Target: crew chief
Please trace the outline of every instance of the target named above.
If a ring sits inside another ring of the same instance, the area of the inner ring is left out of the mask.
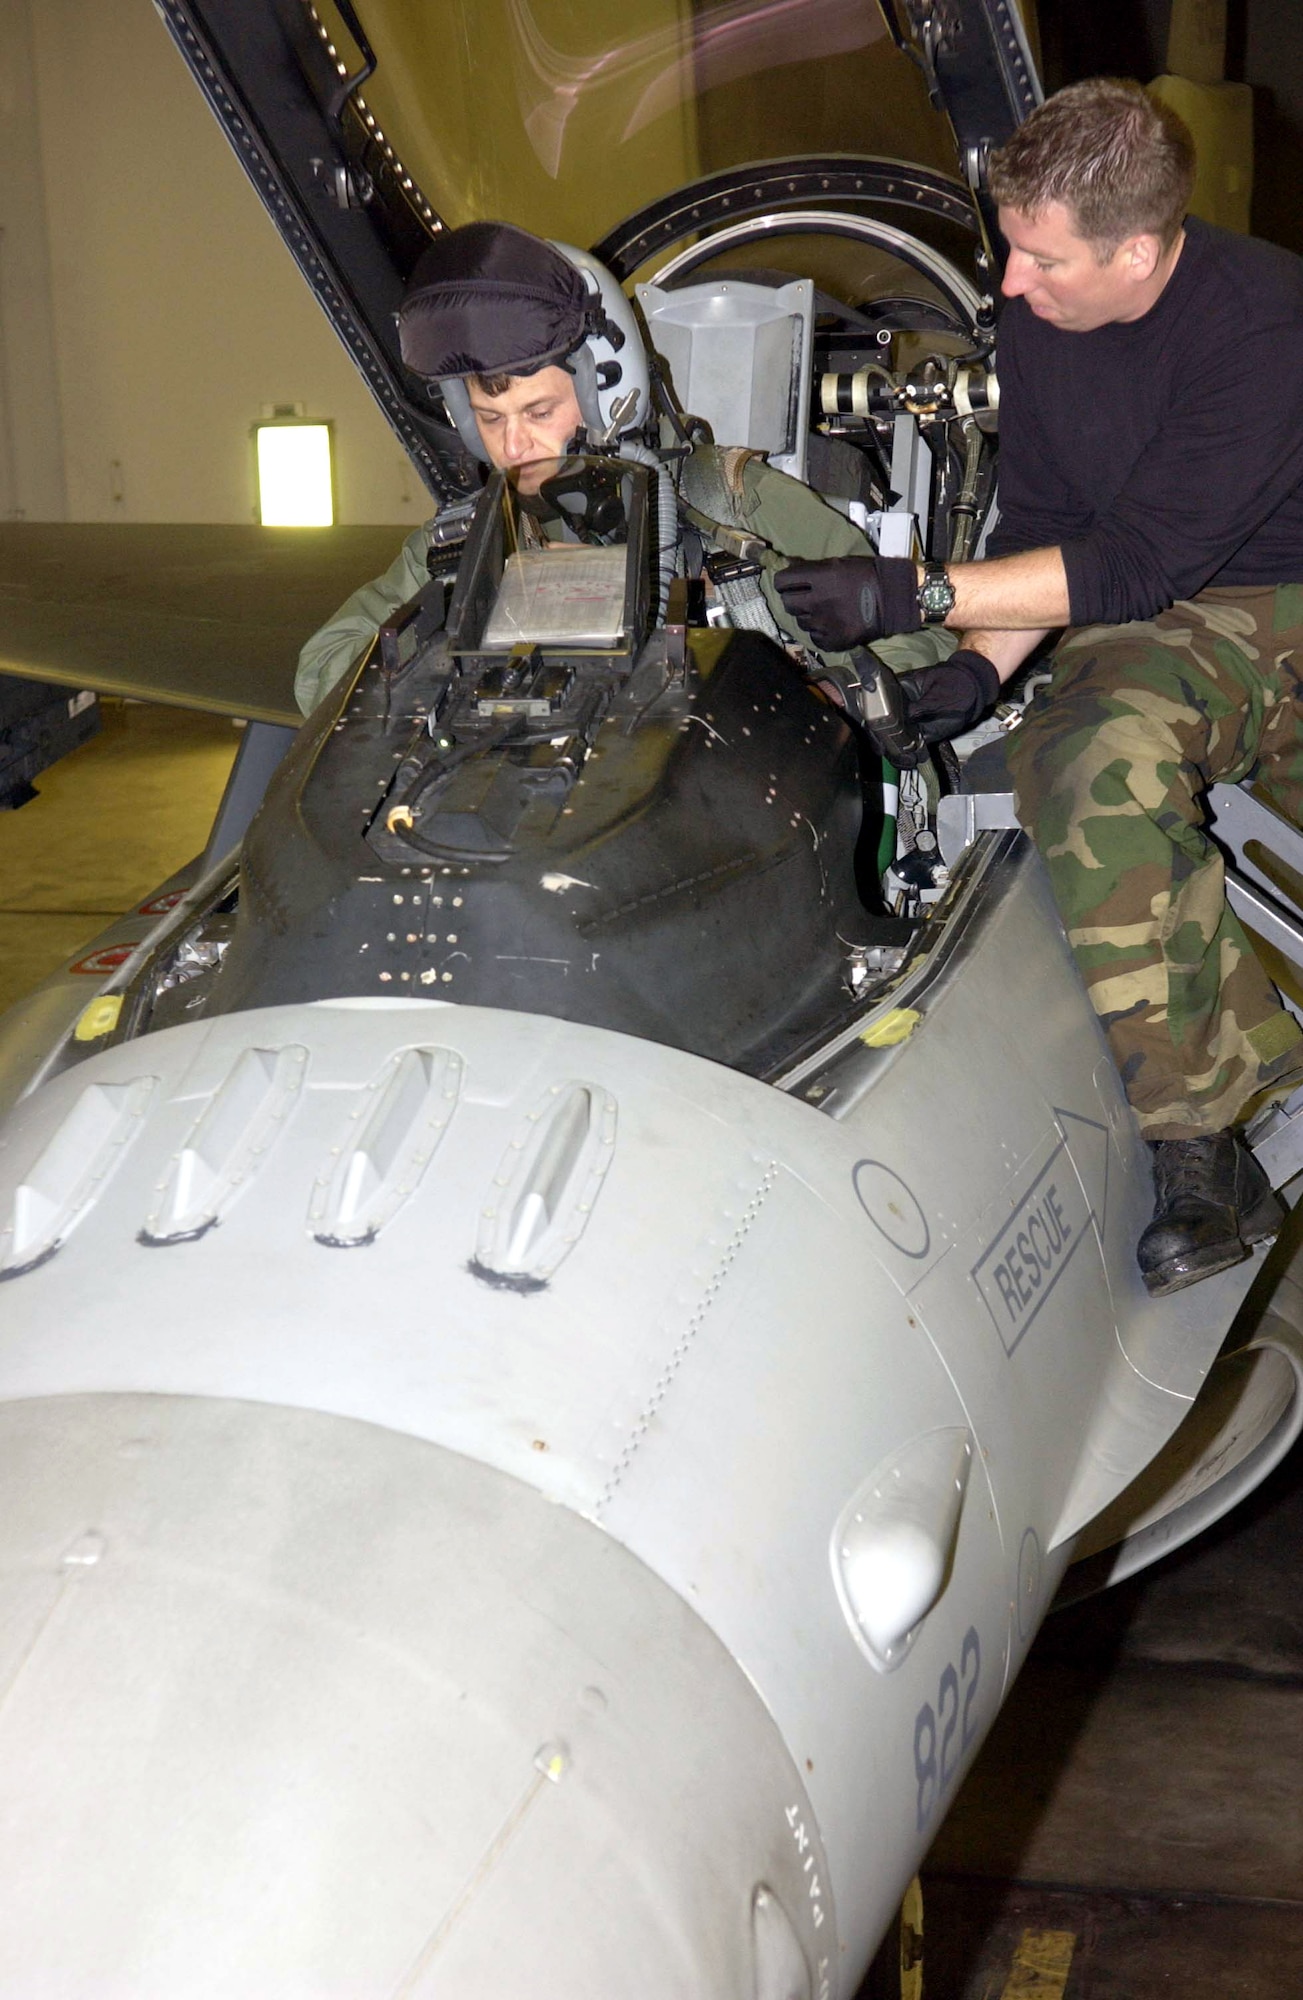
[[[1303,263],[1288,252],[1186,218],[1195,161],[1189,133],[1178,118],[1134,83],[1096,78],[1044,102],[991,160],[990,180],[1008,250],[999,338],[1001,395],[1000,520],[983,561],[950,566],[877,558],[792,564],[776,581],[787,605],[820,645],[845,646],[941,622],[963,635],[949,662],[905,677],[906,699],[932,741],[970,728],[1043,637],[1062,627],[1050,680],[1009,742],[1017,812],[1045,858],[1072,948],[1153,1156],[1156,1206],[1137,1253],[1148,1289],[1166,1293],[1233,1264],[1279,1227],[1282,1211],[1241,1136],[1245,1114],[1303,1080],[1303,1039],[1225,900],[1221,858],[1203,829],[1200,796],[1209,784],[1254,775],[1273,805],[1295,823],[1303,817]]]

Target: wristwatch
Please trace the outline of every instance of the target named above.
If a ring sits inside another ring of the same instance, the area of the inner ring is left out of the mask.
[[[930,560],[923,563],[923,582],[918,586],[917,602],[923,625],[943,625],[954,607],[956,600],[955,588],[949,577],[945,563]]]

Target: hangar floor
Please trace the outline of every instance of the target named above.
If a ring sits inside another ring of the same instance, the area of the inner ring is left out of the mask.
[[[925,1873],[925,2000],[1145,2000],[1166,1993],[1188,2000],[1296,2000],[1303,1992],[1303,1597],[1298,1584],[1303,1533],[1303,1452],[1297,1452],[1251,1503],[1210,1535],[1138,1580],[1049,1621],[999,1723],[933,1847]],[[0,814],[0,1011],[202,849],[239,739],[229,722],[172,709],[107,702],[102,734],[40,777],[38,798],[15,814]]]
[[[1303,1494],[1303,1450],[1297,1450],[1248,1503],[1206,1536],[1134,1581],[1054,1617],[1044,1627],[1000,1720],[934,1844],[923,1875],[926,2000],[1147,2000],[1167,1993],[1185,2000],[1296,2000],[1303,1991]]]
[[[0,812],[0,1013],[30,990],[82,946],[203,849],[240,738],[230,720],[162,706],[104,700],[101,733],[38,776],[36,798],[16,812]]]

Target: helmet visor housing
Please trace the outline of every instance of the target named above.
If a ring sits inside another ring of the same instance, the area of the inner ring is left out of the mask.
[[[474,223],[438,236],[420,259],[397,319],[403,362],[416,374],[438,380],[451,418],[471,452],[489,462],[467,394],[465,377],[525,376],[549,365],[565,365],[574,377],[578,403],[587,428],[598,434],[633,430],[646,421],[650,401],[646,358],[632,309],[611,274],[585,252],[549,243],[505,223]]]

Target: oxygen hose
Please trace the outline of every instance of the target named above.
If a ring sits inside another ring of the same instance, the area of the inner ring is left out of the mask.
[[[978,483],[981,465],[982,435],[974,418],[967,417],[962,420],[961,431],[965,441],[965,458],[961,490],[950,511],[951,532],[950,561],[963,562],[970,558],[976,524]]]
[[[656,474],[657,590],[655,620],[658,625],[664,622],[670,586],[676,571],[678,546],[677,503],[673,481],[669,468],[652,450],[626,438],[619,442],[619,457],[646,466]]]

